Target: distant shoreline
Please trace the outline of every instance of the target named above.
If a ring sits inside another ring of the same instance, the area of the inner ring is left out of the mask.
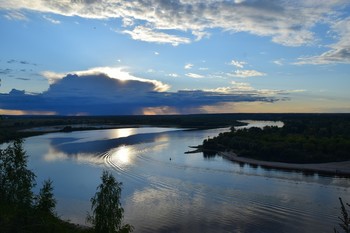
[[[287,163],[258,160],[244,157],[237,156],[234,152],[219,152],[219,155],[229,160],[240,163],[244,163],[263,167],[277,169],[296,171],[316,173],[337,176],[343,176],[350,177],[350,161],[338,162],[321,163],[305,164]]]

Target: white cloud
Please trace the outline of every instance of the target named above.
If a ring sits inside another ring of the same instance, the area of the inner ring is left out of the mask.
[[[238,61],[232,60],[230,64],[231,65],[232,65],[239,68],[244,68],[244,65],[248,63],[242,61]]]
[[[194,65],[190,63],[189,63],[185,65],[184,68],[185,69],[191,69]]]
[[[238,70],[234,71],[234,73],[228,73],[229,76],[244,78],[251,77],[264,76],[267,74],[254,70]]]
[[[199,74],[193,73],[189,73],[185,74],[187,77],[199,79],[197,78],[204,78],[204,76]]]
[[[4,17],[9,20],[15,20],[28,21],[28,19],[25,15],[18,11],[11,11],[7,13],[6,13]]]
[[[349,41],[350,35],[350,17],[342,20],[338,20],[333,23],[331,27],[332,31],[336,33],[338,39],[336,43],[329,45],[329,50],[319,55],[299,58],[295,64],[299,65],[310,64],[317,65],[322,64],[343,63],[350,64],[350,39]]]
[[[247,32],[254,35],[270,37],[273,42],[288,46],[298,46],[313,43],[318,40],[312,30],[319,23],[330,24],[325,18],[331,15],[338,18],[344,17],[339,11],[346,8],[341,6],[350,4],[348,0],[317,0],[274,1],[262,0],[258,1],[238,0],[233,1],[219,0],[201,1],[197,0],[187,1],[132,0],[128,1],[106,0],[97,1],[87,0],[57,1],[35,0],[13,0],[1,2],[0,9],[12,11],[27,10],[64,15],[98,19],[119,18],[123,21],[123,26],[128,27],[135,25],[140,25],[131,30],[125,30],[124,32],[131,35],[133,39],[159,43],[169,43],[175,45],[192,42],[187,38],[168,34],[169,30],[173,32],[190,33],[195,36],[195,41],[208,36],[208,30],[217,28],[234,33],[239,32]],[[336,26],[331,30],[338,30]],[[336,56],[332,54],[328,56]]]
[[[251,84],[246,82],[241,82],[231,81],[231,86],[225,87],[221,87],[211,90],[205,90],[209,92],[211,91],[217,93],[228,94],[226,95],[233,94],[246,95],[250,95],[254,96],[254,95],[258,96],[273,97],[280,95],[286,95],[292,93],[304,92],[302,91],[304,90],[283,90],[263,89],[257,89],[251,86]]]
[[[155,51],[154,54],[155,55],[159,55],[159,52]]]
[[[48,16],[44,15],[43,14],[43,18],[48,21],[54,24],[59,24],[62,23],[58,20],[56,20]]]
[[[232,89],[234,90],[243,91],[251,91],[255,89],[248,83],[240,82],[232,81],[232,85],[233,85]]]
[[[210,33],[203,31],[193,31],[192,34],[197,37],[196,38],[195,40],[198,41],[202,39],[203,38],[208,38],[210,37]]]
[[[283,59],[278,59],[280,60],[277,60],[271,61],[275,64],[281,66],[283,65]]]
[[[163,44],[172,44],[173,46],[177,46],[180,44],[185,44],[190,43],[190,39],[173,35],[168,34],[163,32],[155,31],[152,29],[147,27],[141,26],[136,26],[132,31],[128,30],[124,30],[123,33],[128,34],[134,39],[149,42],[153,42]]]
[[[146,83],[150,83],[155,86],[154,87],[154,91],[157,91],[162,92],[167,91],[170,87],[170,86],[161,82],[157,80],[146,79],[137,77],[131,74],[123,67],[95,67],[97,68],[93,68],[83,71],[74,71],[63,73],[58,73],[50,71],[41,72],[43,76],[48,79],[50,84],[53,84],[69,74],[75,74],[81,76],[104,74],[111,78],[113,78],[122,81],[137,81]]]
[[[299,61],[294,64],[301,65],[307,64],[318,65],[326,64],[339,63],[343,63],[350,64],[350,47],[348,48],[340,48],[332,49],[317,56],[298,58]]]
[[[226,87],[220,87],[213,90],[211,90],[212,91],[226,94],[237,93],[235,94],[246,92],[250,92],[254,91],[255,93],[255,89],[248,83],[246,83],[233,81],[231,82],[232,86]]]
[[[66,73],[60,73],[49,71],[44,71],[40,74],[48,80],[49,84],[52,84],[61,79],[66,75],[68,74]]]
[[[135,25],[134,24],[134,20],[133,19],[128,17],[125,17],[122,19],[123,23],[123,27],[127,27]]]
[[[174,77],[175,78],[179,77],[179,75],[175,73],[171,73],[167,75],[170,77]]]

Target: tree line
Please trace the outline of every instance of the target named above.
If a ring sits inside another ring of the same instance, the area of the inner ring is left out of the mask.
[[[109,171],[103,171],[101,178],[102,183],[97,188],[97,192],[91,199],[91,207],[92,213],[87,216],[88,222],[92,224],[92,227],[81,227],[62,220],[55,213],[56,200],[53,193],[53,181],[49,179],[44,181],[38,194],[34,194],[32,190],[36,184],[35,179],[35,175],[27,166],[28,157],[25,152],[22,145],[23,140],[14,140],[6,149],[0,150],[0,232],[4,233],[11,232],[25,233],[40,232],[47,232],[58,233],[62,232],[111,233],[125,233],[133,231],[133,227],[128,224],[123,225],[122,222],[124,211],[120,203],[122,183],[118,182]]]
[[[254,127],[247,129],[236,130],[233,126],[230,132],[221,133],[216,137],[204,140],[203,145],[204,150],[220,151],[229,150],[233,151],[240,156],[269,161],[296,163],[316,163],[342,161],[350,160],[350,118],[346,116],[344,117],[335,117],[323,118],[314,117],[298,119],[289,119],[284,121],[284,126],[280,128],[273,126],[267,126],[262,129]]]

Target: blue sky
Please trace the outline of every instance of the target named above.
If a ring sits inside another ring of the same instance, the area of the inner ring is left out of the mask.
[[[296,1],[250,0],[168,0],[132,0],[128,1],[108,0],[73,0],[55,1],[33,0],[0,0],[0,79],[0,114],[112,115],[117,114],[167,114],[261,112],[350,112],[350,39],[350,2],[346,0],[304,0]]]

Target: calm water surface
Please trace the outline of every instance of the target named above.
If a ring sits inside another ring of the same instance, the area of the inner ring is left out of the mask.
[[[112,171],[117,179],[123,183],[122,204],[125,210],[125,222],[135,226],[135,232],[276,232],[333,232],[332,228],[338,223],[339,208],[338,197],[342,197],[345,201],[350,202],[350,180],[345,178],[326,177],[249,166],[232,162],[218,156],[204,157],[202,153],[192,154],[184,154],[184,152],[192,149],[187,146],[200,145],[204,139],[229,130],[224,129],[185,131],[180,129],[158,128],[138,128],[100,130],[64,133],[54,133],[25,139],[25,149],[30,156],[29,166],[37,174],[38,190],[44,179],[51,178],[54,183],[54,192],[58,202],[56,211],[64,219],[69,219],[73,222],[85,224],[86,213],[90,210],[90,199],[95,193],[103,168]]]

